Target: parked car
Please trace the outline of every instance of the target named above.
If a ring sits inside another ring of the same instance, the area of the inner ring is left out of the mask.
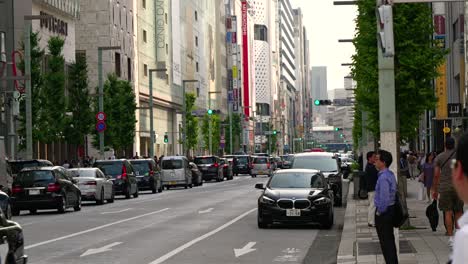
[[[10,198],[8,194],[2,191],[0,191],[0,207],[3,212],[4,212],[5,216],[7,219],[11,219],[12,215],[12,212],[10,202]]]
[[[7,169],[13,178],[15,178],[18,173],[24,168],[29,168],[34,167],[38,168],[39,167],[50,167],[54,166],[53,163],[47,160],[39,159],[32,159],[30,160],[9,160],[7,163]]]
[[[273,158],[276,165],[276,169],[283,169],[283,160],[279,157],[275,157]]]
[[[73,179],[70,173],[66,171],[63,167],[57,166],[53,167],[31,168],[24,168],[16,177],[13,182],[11,201],[12,213],[15,216],[19,215],[21,210],[29,210],[31,214],[35,214],[37,210],[46,209],[57,209],[59,213],[64,213],[68,207],[73,207],[75,211],[81,211],[81,192],[78,186],[76,185],[77,181]]]
[[[259,228],[265,228],[272,224],[276,223],[293,224],[297,223],[304,224],[316,222],[328,229],[332,227],[334,222],[333,197],[333,191],[331,191],[327,182],[323,174],[317,170],[295,169],[289,170],[281,170],[274,173],[265,186],[262,183],[256,184],[255,188],[263,190],[258,200],[258,211],[257,222]]]
[[[233,180],[233,176],[232,163],[228,161],[230,160],[224,158],[220,158],[220,166],[222,166],[223,170],[223,177],[227,178],[225,179],[228,180]]]
[[[130,160],[130,162],[133,166],[138,183],[138,187],[140,191],[143,190],[150,190],[154,193],[163,191],[163,189],[160,171],[157,168],[156,162],[152,159],[137,159],[133,160]]]
[[[234,160],[233,171],[234,175],[238,176],[240,174],[249,174],[250,176],[250,169],[252,160],[251,156],[247,155],[237,155]]]
[[[189,166],[189,162],[187,158],[183,156],[168,156],[163,158],[160,163],[161,163],[161,169],[163,186],[165,186],[168,190],[172,187],[183,186],[186,190],[188,187],[193,188],[192,179],[192,173]]]
[[[128,160],[124,159],[117,159],[113,160],[98,160],[94,163],[93,167],[98,168],[106,175],[111,177],[112,182],[113,180],[115,195],[124,195],[126,199],[130,199],[132,194],[135,199],[139,196],[139,191],[136,176],[133,167]]]
[[[292,155],[282,155],[281,157],[283,161],[282,166],[283,169],[290,169],[291,167],[292,161],[294,160],[294,156]]]
[[[194,185],[195,186],[202,186],[203,184],[203,179],[202,174],[198,168],[198,167],[195,163],[191,162],[189,162],[189,167],[192,173],[192,182]]]
[[[74,168],[69,170],[73,177],[77,182],[78,187],[80,188],[82,201],[96,201],[97,204],[103,204],[107,199],[107,202],[112,203],[114,202],[114,195],[115,197],[113,182],[110,176],[106,176],[100,169],[96,168]]]
[[[23,230],[21,226],[17,223],[13,221],[8,220],[5,214],[0,209],[0,237],[4,239],[0,239],[0,254],[2,263],[11,264],[26,264],[28,261],[28,257],[24,251],[24,239]]]
[[[342,179],[348,177],[349,171],[344,167],[340,167],[338,160],[333,153],[325,152],[312,152],[306,153],[296,154],[293,161],[292,165],[292,169],[313,169],[320,170],[328,181],[334,193],[334,204],[338,206],[342,206]]]
[[[257,177],[257,175],[266,175],[270,177],[272,175],[273,171],[269,157],[265,157],[261,156],[259,157],[253,157],[253,159],[251,169],[251,173],[250,173],[252,177]]]
[[[220,158],[216,156],[198,156],[200,157],[195,157],[194,162],[202,173],[203,179],[204,181],[208,181],[215,180],[219,182],[224,180],[223,172],[223,168],[220,164]]]

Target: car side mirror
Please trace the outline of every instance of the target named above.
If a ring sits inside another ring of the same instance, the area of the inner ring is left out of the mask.
[[[261,190],[265,189],[262,183],[259,183],[255,185],[255,188],[258,189],[263,189]]]

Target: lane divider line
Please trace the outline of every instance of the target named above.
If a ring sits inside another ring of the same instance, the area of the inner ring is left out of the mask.
[[[149,213],[144,214],[137,216],[113,222],[103,225],[99,226],[89,229],[74,233],[64,236],[44,241],[30,245],[26,246],[25,247],[26,250],[48,244],[58,241],[70,238],[99,230],[104,228],[122,223],[145,217],[148,216],[166,211],[170,209],[171,208],[165,208],[160,210]]]
[[[117,211],[112,211],[100,213],[103,215],[106,214],[115,214],[127,211],[132,210],[132,208],[129,208],[125,209]]]
[[[257,208],[254,208],[244,213],[230,221],[219,227],[191,241],[190,241],[183,245],[171,251],[157,259],[149,263],[150,264],[158,264],[162,263],[167,260],[184,250],[201,241],[219,232],[237,222],[248,215],[249,214],[257,210]]]

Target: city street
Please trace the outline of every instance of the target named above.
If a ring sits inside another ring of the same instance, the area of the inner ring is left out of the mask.
[[[267,177],[261,177],[254,179],[249,176],[240,176],[231,181],[226,181],[219,183],[205,183],[203,187],[165,191],[160,194],[142,193],[139,198],[129,200],[117,199],[114,204],[96,205],[92,203],[84,205],[81,212],[69,211],[62,215],[55,212],[40,211],[37,215],[23,214],[13,219],[23,225],[26,244],[25,248],[31,263],[121,263],[146,264],[171,263],[175,264],[222,263],[335,263],[340,234],[343,221],[344,209],[335,207],[335,227],[331,230],[322,230],[318,226],[294,227],[276,227],[258,230],[256,220],[257,199],[260,191],[253,188],[256,183],[266,183]]]

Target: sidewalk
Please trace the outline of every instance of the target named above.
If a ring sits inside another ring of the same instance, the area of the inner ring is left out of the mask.
[[[432,231],[425,213],[426,207],[429,205],[427,201],[421,201],[417,200],[417,195],[419,186],[417,180],[408,180],[408,194],[407,201],[410,218],[410,224],[417,228],[413,230],[399,231],[400,243],[400,252],[399,256],[400,264],[412,264],[417,263],[432,264],[447,263],[450,252],[443,222],[442,214],[439,210],[439,224],[436,232]],[[338,252],[337,263],[343,264],[360,263],[385,263],[381,251],[379,242],[376,231],[374,227],[369,227],[367,222],[368,200],[353,200],[354,188],[352,181],[349,186],[349,192],[347,198],[347,206],[345,214],[345,220],[340,244]]]

